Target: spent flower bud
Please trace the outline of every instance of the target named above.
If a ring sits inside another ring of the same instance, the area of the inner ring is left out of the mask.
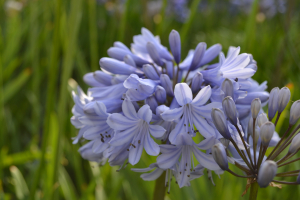
[[[271,122],[265,122],[260,128],[260,133],[261,141],[263,146],[268,147],[269,144],[271,139],[272,139],[275,129],[275,127],[273,123]]]
[[[288,151],[290,154],[296,153],[300,148],[300,133],[298,133],[292,140],[291,144]]]
[[[251,108],[252,118],[257,118],[258,115],[261,109],[261,100],[259,98],[255,98],[251,103]]]
[[[222,102],[222,106],[225,113],[229,120],[233,125],[237,125],[237,112],[235,103],[232,98],[233,97],[228,96],[224,98]]]
[[[291,94],[289,89],[287,87],[283,87],[279,92],[278,99],[278,113],[282,113],[283,109],[284,110],[288,103],[290,99]]]
[[[277,170],[277,166],[276,162],[270,160],[266,160],[261,166],[259,170],[258,177],[257,181],[260,187],[263,188],[267,187],[271,181],[272,181],[276,174]]]
[[[224,114],[221,110],[217,108],[213,108],[211,114],[212,119],[215,126],[222,136],[227,139],[231,139],[231,136],[229,131],[228,128],[227,122]]]
[[[224,147],[223,144],[219,143],[215,144],[212,148],[212,153],[213,157],[216,162],[220,167],[223,170],[228,170],[229,166],[228,167],[228,162],[226,152]]]
[[[294,125],[298,120],[300,117],[300,100],[298,100],[294,102],[291,107],[290,112],[290,117],[289,121],[290,125]]]
[[[268,114],[269,120],[272,120],[273,119],[275,115],[278,110],[278,103],[279,89],[280,88],[276,87],[272,89],[269,96],[268,110]]]
[[[179,33],[175,30],[172,30],[169,36],[169,43],[171,51],[173,55],[174,59],[177,64],[179,64],[181,59],[181,42]]]

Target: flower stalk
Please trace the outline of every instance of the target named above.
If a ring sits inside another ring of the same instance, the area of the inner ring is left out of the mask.
[[[165,195],[166,193],[166,189],[167,187],[165,185],[165,178],[166,172],[162,172],[164,173],[157,179],[156,178],[154,191],[153,195],[153,198],[151,199],[156,200],[164,200]],[[169,183],[167,184],[172,184],[170,183]]]
[[[257,197],[259,186],[257,182],[255,182],[251,184],[250,189],[249,200],[256,200],[257,198]]]

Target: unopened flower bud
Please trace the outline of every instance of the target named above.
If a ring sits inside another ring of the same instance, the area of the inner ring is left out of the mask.
[[[264,123],[268,121],[267,115],[265,113],[261,113],[257,118],[256,123],[257,121],[258,126],[261,127]]]
[[[179,64],[181,59],[181,42],[179,33],[175,30],[172,30],[169,36],[169,43],[171,51],[173,55],[174,59],[177,64]]]
[[[126,75],[135,74],[142,75],[143,73],[141,70],[131,66],[123,62],[121,62],[117,60],[111,58],[107,58],[105,57],[100,59],[99,63],[101,67],[102,68],[109,72],[110,72],[114,74]]]
[[[156,48],[153,43],[149,42],[148,42],[146,46],[148,52],[150,56],[155,63],[160,66],[163,66],[163,63],[158,53]]]
[[[274,117],[275,115],[278,110],[278,101],[279,89],[280,88],[276,87],[272,89],[269,96],[268,111],[268,115],[270,122]]]
[[[249,135],[253,136],[253,118],[250,118],[248,122],[247,133],[247,134],[251,134]]]
[[[291,94],[289,89],[287,87],[283,87],[279,92],[278,99],[278,113],[282,113],[283,109],[284,110],[288,103],[290,99]]]
[[[213,108],[211,114],[212,119],[215,126],[222,136],[227,139],[231,139],[231,136],[229,132],[227,122],[224,114],[221,110],[217,108]]]
[[[146,76],[151,79],[154,80],[159,80],[160,78],[156,70],[155,66],[148,64],[144,65],[143,66],[143,70]]]
[[[253,135],[253,118],[250,118],[248,122],[247,133],[249,136],[250,134],[252,138],[255,138],[255,143],[257,144],[258,138],[259,140],[260,132],[260,131],[257,125],[255,125],[255,137]]]
[[[234,90],[232,81],[230,79],[226,78],[223,82],[221,88],[224,93],[224,97],[225,97],[229,96],[233,98],[234,96]]]
[[[193,93],[195,94],[196,93],[199,91],[203,82],[203,77],[202,73],[198,72],[194,75],[194,76],[192,80],[191,88]]]
[[[165,89],[167,94],[170,96],[174,96],[173,89],[173,85],[168,75],[164,74],[161,74],[160,77],[161,84],[164,89]]]
[[[235,103],[232,98],[233,97],[228,96],[224,98],[222,102],[222,106],[225,113],[229,120],[233,125],[237,125],[237,112]]]
[[[270,160],[266,160],[261,166],[259,170],[258,177],[257,181],[260,187],[263,188],[267,187],[271,181],[272,181],[276,174],[277,170],[277,166],[276,162]]]
[[[252,102],[251,104],[251,108],[252,118],[257,118],[258,115],[261,109],[261,100],[259,98],[255,98]]]
[[[212,148],[212,153],[213,157],[216,162],[220,167],[223,170],[228,170],[229,166],[228,167],[228,162],[226,152],[224,147],[223,144],[219,143],[215,144]]]
[[[192,71],[200,67],[201,61],[204,55],[206,50],[206,45],[207,47],[206,43],[202,42],[198,44],[194,52],[194,55],[190,66],[190,70]]]
[[[275,129],[275,127],[273,123],[271,122],[265,122],[260,128],[260,133],[261,141],[263,146],[268,147],[269,144],[271,139],[272,139]]]
[[[298,120],[300,117],[300,100],[298,100],[294,102],[291,107],[290,112],[290,117],[289,121],[290,125],[294,125]]]
[[[288,151],[290,154],[296,153],[300,148],[300,134],[298,133],[292,140],[291,144]]]
[[[160,86],[157,86],[155,91],[155,95],[156,99],[159,103],[164,103],[166,100],[166,92],[164,88]]]
[[[158,104],[154,96],[152,95],[148,97],[145,99],[145,104],[147,104],[151,107],[150,108],[154,114],[156,111],[157,106],[158,108]]]
[[[126,55],[124,58],[124,62],[129,65],[135,67],[136,67],[136,64],[132,57],[130,55]]]

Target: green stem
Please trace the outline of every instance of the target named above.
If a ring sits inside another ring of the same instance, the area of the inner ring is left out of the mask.
[[[164,200],[166,190],[165,183],[165,176],[166,172],[165,172],[156,180],[155,185],[155,187],[153,196],[153,200]]]
[[[257,182],[253,183],[252,183],[250,187],[250,191],[249,200],[256,200],[257,198],[258,191],[259,187]]]

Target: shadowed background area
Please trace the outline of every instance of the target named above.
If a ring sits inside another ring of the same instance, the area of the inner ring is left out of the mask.
[[[0,199],[138,199],[151,199],[155,182],[145,182],[139,177],[139,173],[131,172],[130,166],[116,173],[117,167],[102,166],[83,160],[77,151],[81,144],[73,145],[71,138],[77,135],[77,131],[70,122],[72,103],[71,92],[78,84],[86,91],[87,86],[82,79],[83,75],[88,72],[99,70],[99,59],[107,55],[107,49],[112,46],[114,41],[121,41],[129,47],[134,35],[140,34],[141,27],[145,27],[160,37],[162,44],[168,47],[168,38],[170,31],[174,29],[180,32],[182,41],[182,57],[186,56],[189,49],[194,49],[199,42],[206,42],[208,46],[218,43],[222,44],[225,54],[229,46],[241,46],[241,52],[251,53],[258,64],[258,70],[253,78],[259,82],[268,81],[268,92],[275,86],[282,87],[286,85],[292,90],[292,101],[300,99],[300,4],[297,0],[283,1],[270,0],[256,1],[247,0],[241,1],[201,0],[180,1],[112,0],[53,0],[49,1],[33,0],[0,0],[0,158]],[[214,174],[215,187],[206,175],[192,182],[191,186],[180,189],[173,180],[170,193],[164,199],[240,199],[246,187],[246,181],[225,173],[219,178]],[[300,199],[300,186],[284,186],[282,188],[270,187],[259,191],[258,199]],[[156,159],[143,154],[141,160],[135,167],[146,167]],[[288,119],[281,118],[276,130],[281,134],[288,125]],[[291,170],[300,169],[300,161],[290,166]],[[286,117],[290,114],[285,112]]]

